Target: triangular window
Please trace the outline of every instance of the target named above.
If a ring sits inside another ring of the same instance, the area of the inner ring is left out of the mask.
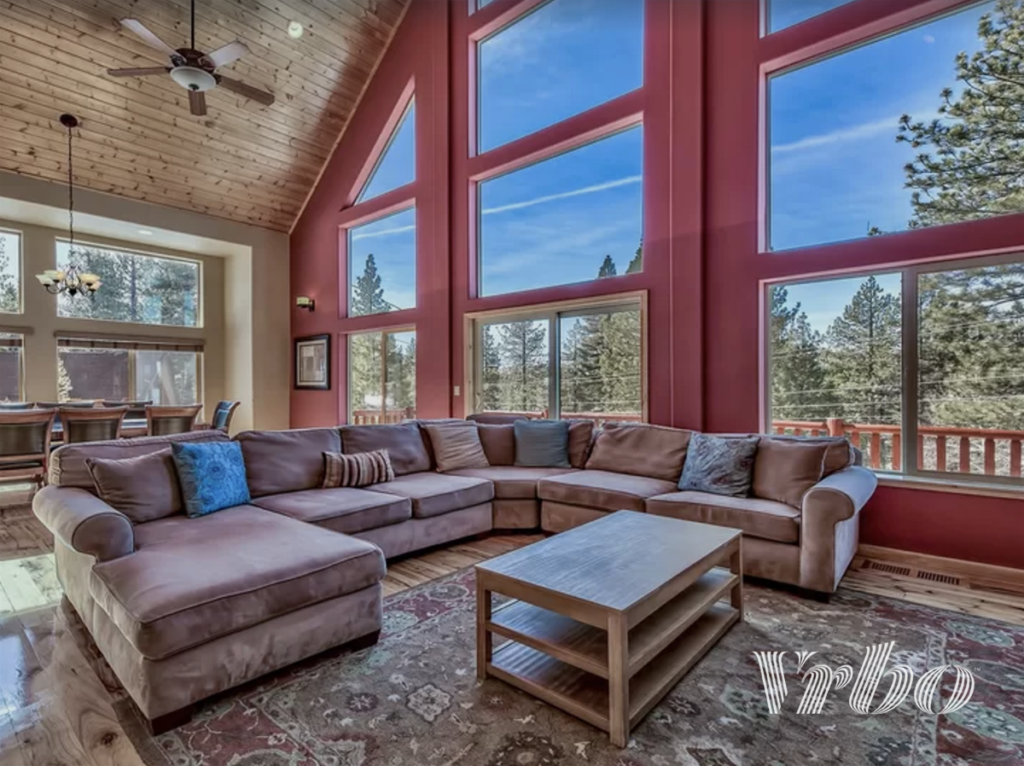
[[[411,100],[405,112],[384,149],[369,179],[355,202],[362,202],[415,181],[415,101]]]

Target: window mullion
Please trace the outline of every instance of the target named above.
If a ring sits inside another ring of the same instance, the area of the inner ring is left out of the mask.
[[[381,359],[381,423],[387,423],[387,404],[386,400],[387,388],[387,360],[386,356],[387,342],[387,332],[381,331],[381,343],[380,347]]]
[[[549,417],[556,419],[561,419],[560,384],[561,369],[559,336],[560,330],[560,319],[557,312],[553,312],[549,317]]]
[[[906,269],[903,273],[901,303],[902,335],[902,375],[901,418],[903,436],[902,445],[902,461],[903,471],[910,475],[918,475],[922,467],[918,463],[918,414],[919,410],[918,371],[919,362],[918,331],[918,274],[916,269]]]

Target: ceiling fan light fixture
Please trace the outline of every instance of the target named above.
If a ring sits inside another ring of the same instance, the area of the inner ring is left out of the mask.
[[[170,71],[170,75],[175,82],[188,90],[196,92],[203,92],[211,89],[216,86],[217,82],[213,75],[205,70],[197,67],[189,66],[179,66],[174,68]]]
[[[289,22],[287,29],[287,33],[291,38],[296,39],[302,37],[304,30],[303,25],[299,22],[294,20]]]

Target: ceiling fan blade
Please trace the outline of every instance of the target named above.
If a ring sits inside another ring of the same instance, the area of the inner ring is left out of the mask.
[[[120,20],[121,25],[135,34],[147,43],[152,47],[159,50],[172,57],[177,55],[176,51],[163,41],[136,19],[127,18]]]
[[[224,46],[204,56],[215,68],[227,65],[237,60],[246,54],[250,52],[247,46],[239,41],[235,41]]]
[[[266,106],[272,105],[276,98],[271,94],[237,80],[219,75],[215,75],[218,84],[226,89],[244,97],[251,99]]]
[[[191,114],[195,116],[205,116],[207,113],[205,95],[203,92],[189,90],[189,101]]]
[[[165,74],[170,71],[170,67],[145,67],[141,68],[133,68],[107,69],[107,75],[115,77],[147,76],[154,75]]]

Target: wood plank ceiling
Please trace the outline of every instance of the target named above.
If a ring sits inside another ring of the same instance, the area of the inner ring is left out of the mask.
[[[267,108],[218,87],[207,94],[208,115],[190,116],[187,92],[166,76],[116,79],[105,75],[106,68],[166,65],[162,54],[119,26],[118,18],[136,18],[172,47],[189,47],[189,0],[0,0],[0,168],[62,183],[66,178],[66,134],[57,117],[68,110],[84,121],[75,140],[75,182],[82,187],[285,231],[294,221],[402,18],[408,0],[196,0],[196,47],[208,53],[238,38],[252,52],[218,72],[275,94],[276,102]],[[292,19],[305,25],[301,39],[291,39],[285,30]]]

